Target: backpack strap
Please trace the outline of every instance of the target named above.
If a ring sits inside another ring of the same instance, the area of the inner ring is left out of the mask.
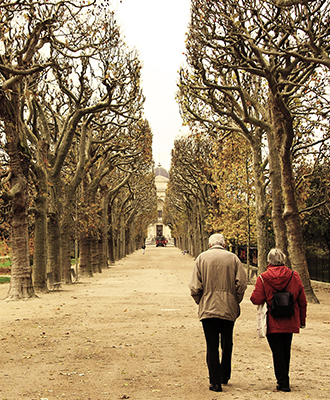
[[[293,275],[293,271],[294,272],[292,269],[292,273],[289,280],[288,280],[287,284],[283,290],[282,288],[282,291],[286,291],[285,290],[290,282]]]

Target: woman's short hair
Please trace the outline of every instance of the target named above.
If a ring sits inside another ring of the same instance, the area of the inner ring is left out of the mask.
[[[223,235],[218,233],[216,234],[212,234],[209,238],[209,246],[219,245],[224,246],[225,246],[225,239]]]
[[[268,254],[267,259],[267,260],[270,265],[275,265],[273,266],[281,265],[285,265],[286,257],[284,253],[279,249],[277,248],[272,248]]]

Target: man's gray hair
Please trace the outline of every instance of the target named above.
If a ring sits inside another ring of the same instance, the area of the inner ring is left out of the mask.
[[[273,266],[281,265],[285,265],[286,256],[285,255],[281,250],[277,248],[272,248],[268,254],[267,259],[267,260],[270,265],[275,265]]]
[[[209,246],[220,245],[224,247],[225,245],[225,239],[223,235],[218,233],[216,234],[212,234],[209,238]]]

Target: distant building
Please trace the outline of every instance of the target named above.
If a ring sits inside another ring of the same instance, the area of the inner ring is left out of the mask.
[[[155,181],[157,196],[157,214],[158,212],[157,221],[153,224],[149,225],[148,230],[148,240],[150,241],[154,240],[158,236],[165,236],[166,239],[171,239],[171,232],[169,227],[163,224],[163,211],[167,186],[169,178],[169,175],[166,169],[159,164],[155,169]]]

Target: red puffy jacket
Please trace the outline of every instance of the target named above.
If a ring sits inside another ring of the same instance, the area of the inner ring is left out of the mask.
[[[285,290],[293,293],[295,313],[292,317],[280,318],[273,318],[269,311],[267,315],[267,333],[299,333],[300,326],[305,326],[306,322],[306,316],[307,302],[304,289],[299,275],[295,270],[291,279],[292,271],[283,265],[281,266],[275,266],[269,265],[266,272],[261,274],[264,284],[259,276],[256,282],[255,288],[250,299],[253,304],[257,305],[262,304],[266,301],[269,306],[272,301],[273,293],[278,290],[283,290],[287,284],[289,281],[289,283]]]

